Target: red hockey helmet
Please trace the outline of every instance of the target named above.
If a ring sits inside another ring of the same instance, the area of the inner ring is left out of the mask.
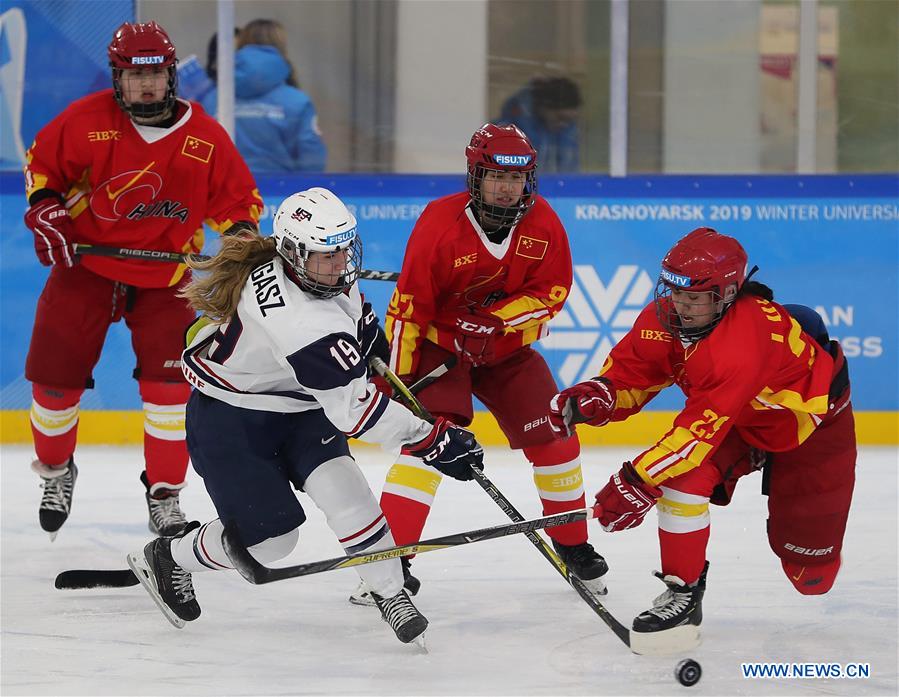
[[[109,65],[112,69],[113,86],[116,100],[120,107],[133,117],[144,118],[159,116],[174,106],[177,80],[176,71],[177,58],[175,48],[166,31],[155,22],[144,23],[123,23],[115,32],[108,48]],[[164,66],[168,71],[168,83],[165,97],[162,102],[125,104],[123,97],[121,81],[123,70]]]
[[[536,201],[537,183],[536,179],[537,153],[526,135],[515,125],[499,126],[488,122],[474,133],[465,151],[468,164],[467,182],[473,209],[483,226],[486,217],[493,228],[516,225]],[[485,203],[483,196],[483,176],[487,170],[525,173],[525,185],[522,195],[516,204],[506,207]]]
[[[708,334],[716,326],[732,303],[747,277],[747,254],[737,240],[706,227],[695,229],[676,243],[662,261],[660,274],[655,293],[656,311],[662,325],[680,338],[690,341],[697,340]],[[718,305],[717,311],[710,323],[702,327],[688,329],[682,326],[670,296],[673,290],[681,290],[696,293],[711,292]]]

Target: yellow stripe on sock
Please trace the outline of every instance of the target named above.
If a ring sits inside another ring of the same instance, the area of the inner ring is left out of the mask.
[[[534,480],[537,487],[541,492],[568,492],[576,490],[582,490],[583,484],[583,479],[580,464],[564,472],[548,474],[537,474],[541,468],[537,467],[534,468]]]
[[[442,479],[442,475],[435,470],[427,470],[407,464],[396,463],[390,469],[386,479],[387,483],[415,489],[425,493],[433,497]]]

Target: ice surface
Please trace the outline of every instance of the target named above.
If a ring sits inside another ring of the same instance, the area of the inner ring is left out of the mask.
[[[81,447],[76,455],[79,468],[72,515],[53,544],[38,526],[39,479],[29,470],[30,447],[4,446],[2,454],[2,687],[3,695],[679,695],[688,690],[674,682],[673,669],[679,657],[649,658],[631,654],[523,537],[507,538],[421,555],[412,567],[424,584],[416,602],[430,620],[427,655],[399,643],[375,610],[350,605],[346,599],[358,581],[352,569],[253,587],[232,571],[193,575],[203,616],[180,631],[170,626],[141,587],[101,591],[56,591],[51,584],[58,571],[71,568],[125,568],[125,554],[149,541],[143,488],[137,479],[143,465],[140,448]],[[855,497],[847,531],[843,569],[833,591],[822,597],[800,597],[784,576],[765,539],[765,503],[758,474],[743,480],[730,507],[714,508],[702,646],[690,654],[702,663],[703,677],[688,695],[897,695],[897,450],[869,447],[860,453]],[[641,528],[609,536],[591,521],[591,540],[609,561],[607,608],[627,625],[664,587],[649,574],[659,564],[653,514]],[[502,513],[475,483],[444,482],[425,533],[428,537],[506,522]],[[871,663],[870,679],[747,680],[741,677],[740,664],[745,661]],[[540,515],[529,467],[521,455],[496,448],[488,451],[486,473],[528,518]],[[292,563],[338,556],[342,552],[317,509],[303,496],[308,518]],[[599,449],[584,451],[586,486],[593,493],[633,450]],[[188,517],[204,520],[215,515],[200,480],[192,471],[181,501]],[[390,462],[380,449],[359,448],[356,457],[377,492]]]

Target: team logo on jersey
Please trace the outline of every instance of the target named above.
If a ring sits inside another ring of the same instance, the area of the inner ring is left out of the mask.
[[[139,170],[131,170],[116,174],[95,188],[90,197],[89,204],[92,211],[100,219],[113,222],[131,214],[138,207],[145,207],[154,202],[162,189],[163,183],[162,177],[151,169],[156,162],[151,162]],[[79,203],[73,202],[72,209],[76,208]]]
[[[532,156],[530,155],[495,154],[494,153],[493,159],[496,164],[507,166],[526,166],[531,162]]]
[[[666,282],[679,287],[689,287],[692,281],[690,277],[677,274],[662,268],[661,272],[661,276]]]
[[[663,330],[647,329],[642,329],[640,332],[640,339],[669,343],[673,341],[673,336],[669,333]]]
[[[543,259],[546,253],[548,245],[547,241],[526,236],[523,236],[519,238],[515,253],[516,255],[531,259],[539,260]]]
[[[453,264],[453,268],[458,268],[458,267],[474,263],[476,263],[477,259],[477,252],[475,252],[455,258]]]
[[[187,135],[181,150],[181,154],[204,163],[208,163],[214,150],[213,144],[191,135]]]
[[[550,334],[539,342],[561,386],[569,386],[577,382],[589,379],[598,373],[612,348],[629,330],[652,295],[655,285],[647,271],[635,265],[620,265],[604,283],[592,265],[575,265],[571,292],[564,307],[550,323]]]
[[[136,65],[138,64],[149,65],[162,64],[165,60],[165,56],[132,56],[131,63]]]
[[[90,131],[87,135],[89,142],[93,142],[116,141],[120,140],[122,135],[121,131],[115,130],[103,130],[99,131]]]
[[[297,208],[290,217],[299,222],[307,221],[312,219],[312,214],[308,211],[302,208]]]

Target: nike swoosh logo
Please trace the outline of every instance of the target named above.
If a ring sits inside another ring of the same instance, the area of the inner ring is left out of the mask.
[[[142,170],[135,175],[127,184],[113,192],[109,190],[109,186],[106,186],[108,198],[112,201],[133,185],[156,163],[153,161]]]
[[[326,438],[321,439],[321,444],[325,445],[329,443],[335,439],[337,435],[334,435],[329,438],[325,439]]]

